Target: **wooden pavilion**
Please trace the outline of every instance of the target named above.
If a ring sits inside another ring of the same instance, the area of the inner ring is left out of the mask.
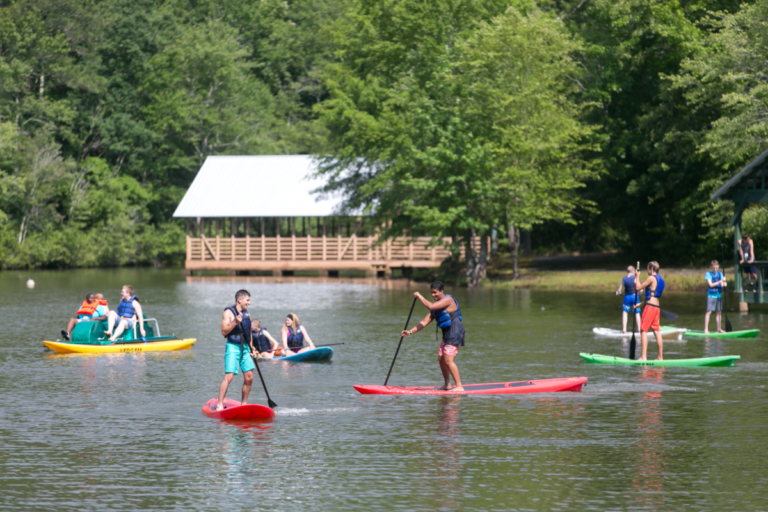
[[[742,274],[744,265],[740,265],[739,244],[742,237],[742,214],[747,207],[752,204],[768,202],[768,189],[766,185],[766,175],[768,175],[768,149],[746,166],[722,187],[711,196],[711,200],[731,200],[734,205],[734,213],[730,221],[729,226],[734,228],[734,244],[732,248],[735,276],[733,290],[740,294],[740,311],[746,311],[749,303],[768,303],[768,296],[766,288],[766,268],[768,268],[768,260],[756,260],[750,265],[757,268],[757,280],[744,279]]]
[[[312,156],[212,156],[207,158],[173,216],[187,219],[185,274],[203,270],[226,270],[229,275],[270,272],[274,275],[291,275],[296,271],[316,271],[320,276],[337,275],[339,271],[360,270],[370,277],[389,275],[392,268],[436,268],[451,253],[445,246],[451,239],[444,239],[445,244],[436,246],[430,236],[404,236],[386,240],[379,239],[380,230],[361,215],[340,215],[342,197],[323,197],[316,192],[324,183],[314,176],[316,161]]]

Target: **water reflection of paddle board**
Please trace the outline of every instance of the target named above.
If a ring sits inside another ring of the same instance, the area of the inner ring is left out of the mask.
[[[602,336],[620,338],[631,338],[632,332],[623,333],[619,330],[606,328],[594,327],[592,333]],[[682,337],[687,331],[687,329],[668,326],[661,326],[660,329],[662,336],[671,336],[676,335],[678,340],[682,339]],[[640,335],[639,330],[636,333],[636,337]]]
[[[204,404],[201,411],[208,416],[214,418],[228,420],[264,420],[274,418],[275,412],[269,407],[257,404],[252,404],[242,405],[236,400],[225,398],[224,403],[225,409],[221,411],[216,411],[217,398],[213,398]]]
[[[475,384],[463,384],[464,391],[440,390],[436,387],[406,387],[371,385],[353,385],[355,389],[362,394],[403,395],[454,395],[485,394],[519,394],[572,391],[579,392],[588,379],[584,377],[571,377],[563,378],[495,383]]]

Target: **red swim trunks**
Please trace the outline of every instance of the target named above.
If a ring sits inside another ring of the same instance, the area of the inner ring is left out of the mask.
[[[640,332],[648,332],[649,330],[658,331],[660,327],[659,323],[660,317],[660,311],[659,307],[647,303],[643,311]]]
[[[449,356],[453,356],[455,357],[458,353],[458,347],[441,342],[441,344],[438,351],[438,355],[441,356],[444,354]]]

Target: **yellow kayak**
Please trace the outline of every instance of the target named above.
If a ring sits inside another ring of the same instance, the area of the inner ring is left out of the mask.
[[[57,341],[43,341],[44,345],[51,350],[60,353],[121,353],[155,351],[169,351],[189,349],[197,340],[193,338],[188,339],[172,339],[144,342],[139,342],[107,344],[88,344]]]

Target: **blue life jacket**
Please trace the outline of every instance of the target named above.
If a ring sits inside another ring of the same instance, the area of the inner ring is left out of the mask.
[[[136,314],[135,309],[132,303],[134,300],[139,301],[138,297],[134,295],[127,301],[124,299],[122,299],[118,306],[117,311],[117,316],[120,318],[126,318],[130,319]]]
[[[445,295],[448,297],[452,298],[456,304],[457,308],[457,311],[453,313],[448,313],[446,309],[437,310],[431,312],[432,317],[436,320],[437,326],[441,328],[446,328],[451,326],[452,319],[458,317],[460,321],[462,318],[457,300],[452,295]]]
[[[271,344],[264,334],[265,328],[261,327],[258,332],[254,330],[252,333],[254,345],[258,352],[265,352],[272,349]]]
[[[635,280],[635,276],[627,276],[623,278],[624,289],[625,287],[624,296],[632,295],[636,295]]]
[[[300,350],[303,346],[304,336],[300,329],[300,324],[295,332],[288,326],[289,335],[287,337],[288,348],[293,351]]]
[[[251,323],[250,316],[247,310],[243,310],[240,314],[242,316],[242,320],[240,324],[235,326],[225,337],[228,343],[232,343],[241,345],[250,343],[250,337],[244,333],[250,332],[251,328]],[[236,305],[228,307],[224,310],[230,310],[233,314],[235,318],[239,315],[236,309]]]
[[[712,282],[713,284],[718,283],[722,283],[722,279],[723,277],[722,272],[718,271],[718,272],[712,275]],[[722,290],[722,284],[717,284],[719,285],[713,288],[713,289],[717,290],[719,294]]]
[[[646,301],[650,300],[653,292],[653,297],[661,298],[661,297],[665,287],[665,283],[660,275],[655,275],[652,277],[655,277],[657,282],[656,290],[651,291],[650,287],[646,288],[645,299]]]

